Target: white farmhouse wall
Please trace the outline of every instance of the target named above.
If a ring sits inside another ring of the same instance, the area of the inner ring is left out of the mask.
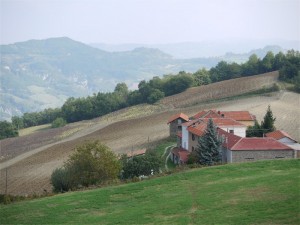
[[[229,133],[230,133],[230,130],[233,130],[234,131],[234,135],[241,137],[246,137],[246,127],[239,127],[229,126],[227,127],[219,127],[223,130]]]
[[[182,142],[181,146],[185,149],[189,149],[189,133],[187,129],[187,126],[182,126]]]

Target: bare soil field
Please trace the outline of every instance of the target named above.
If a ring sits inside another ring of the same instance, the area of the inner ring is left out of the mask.
[[[270,105],[276,120],[275,124],[278,129],[283,129],[288,132],[291,136],[300,141],[299,132],[299,117],[300,95],[295,93],[282,91],[253,97],[244,97],[223,101],[222,100],[204,104],[191,104],[185,107],[169,107],[168,102],[160,105],[148,106],[150,105],[142,105],[122,110],[94,120],[71,124],[61,130],[52,131],[49,128],[49,133],[41,133],[42,137],[36,136],[39,132],[21,138],[28,138],[19,140],[20,138],[4,140],[5,146],[1,141],[1,151],[8,152],[13,149],[15,156],[22,156],[24,152],[29,154],[37,148],[29,150],[23,146],[40,145],[42,148],[49,140],[50,146],[43,150],[31,155],[21,158],[7,167],[8,181],[8,193],[16,195],[25,195],[34,193],[41,194],[45,190],[51,192],[50,175],[55,168],[60,167],[77,145],[83,143],[88,140],[98,140],[108,145],[115,153],[125,153],[150,146],[153,142],[164,138],[169,135],[169,131],[167,123],[168,118],[172,115],[179,112],[183,112],[191,116],[204,109],[235,110],[248,110],[253,114],[257,116],[258,121],[261,121],[267,109],[267,106]],[[0,163],[1,171],[0,193],[5,193],[6,177],[6,173],[4,163],[9,163],[12,159]],[[45,140],[41,145],[38,140]],[[27,142],[22,142],[22,140],[27,140]],[[42,139],[43,136],[48,138]]]
[[[239,95],[264,88],[270,87],[277,82],[279,74],[277,70],[276,72],[265,73],[265,74],[247,77],[234,79],[215,83],[208,85],[197,87],[191,88],[184,92],[179,94],[167,97],[161,100],[161,104],[171,107],[177,108],[180,107],[184,107],[200,103],[205,101]]]

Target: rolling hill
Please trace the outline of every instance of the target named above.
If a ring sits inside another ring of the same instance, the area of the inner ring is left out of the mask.
[[[170,98],[166,98],[156,105],[140,105],[124,109],[93,120],[74,123],[58,129],[47,129],[21,137],[1,140],[0,165],[0,176],[5,178],[5,168],[8,168],[8,187],[9,193],[17,195],[24,195],[32,193],[42,193],[44,189],[51,191],[50,178],[52,171],[63,164],[76,145],[81,144],[87,140],[98,140],[106,144],[116,153],[127,153],[132,150],[148,147],[155,142],[168,137],[169,129],[166,122],[170,116],[179,112],[183,112],[191,116],[204,109],[230,110],[248,110],[257,117],[258,121],[262,120],[269,104],[276,118],[275,126],[286,131],[299,142],[299,101],[300,95],[292,92],[283,91],[259,95],[244,95],[237,97],[233,96],[246,93],[242,87],[233,92],[227,92],[233,86],[239,87],[248,86],[250,91],[259,89],[263,86],[271,86],[275,81],[279,73],[274,73],[231,80],[191,89]],[[4,193],[5,187],[4,181],[0,181],[0,193]],[[203,99],[203,89],[211,99]],[[190,97],[191,101],[184,101]],[[219,96],[215,95],[217,90]]]
[[[62,194],[50,197],[0,206],[0,219],[3,224],[136,224],[299,224],[299,164],[299,160],[293,159],[291,160],[276,160],[219,166],[190,170],[148,180],[142,182],[125,184],[92,190]]]
[[[210,59],[175,59],[171,56],[157,49],[143,48],[137,48],[131,51],[113,53],[104,51],[67,38],[52,38],[44,40],[34,40],[7,45],[1,45],[1,83],[0,92],[1,96],[0,111],[0,120],[8,119],[13,115],[19,115],[20,113],[38,111],[46,108],[61,106],[68,97],[77,97],[90,95],[94,93],[101,92],[112,91],[115,87],[117,83],[125,82],[132,88],[136,87],[139,81],[166,74],[173,73],[177,73],[182,70],[189,71],[195,71],[202,67],[210,67],[214,65],[218,62],[218,58]]]

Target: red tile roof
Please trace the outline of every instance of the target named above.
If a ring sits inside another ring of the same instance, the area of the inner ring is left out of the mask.
[[[207,111],[202,111],[193,116],[193,118],[197,119],[202,118],[215,118],[222,117],[215,111],[217,110],[211,110]]]
[[[173,116],[169,118],[168,123],[168,124],[179,118],[180,118],[186,121],[189,121],[189,117],[183,113],[178,113],[180,114],[173,115]]]
[[[267,138],[241,138],[230,150],[236,151],[249,150],[291,150],[293,149],[272,138],[265,137]]]
[[[191,153],[186,150],[182,148],[179,148],[175,147],[174,149],[173,147],[172,153],[179,157],[180,160],[184,163],[186,163],[188,159],[188,155]]]
[[[223,139],[223,144],[222,142],[223,147],[230,149],[241,139],[243,138],[241,137],[240,137],[231,133],[229,133],[219,128],[217,130],[219,137],[220,135]]]
[[[219,112],[221,111],[217,112],[221,115],[223,114],[225,118],[229,118],[239,121],[254,121],[255,119],[256,118],[247,111],[223,111]]]
[[[187,130],[193,134],[194,134],[198,136],[202,136],[206,130],[208,121],[211,118],[202,118],[204,119],[199,119],[187,122],[182,125],[188,127]],[[237,127],[237,126],[241,127],[245,127],[245,125],[232,119],[228,118],[212,118],[213,122],[214,122],[215,126],[220,127]]]
[[[224,116],[224,118],[230,118],[239,121],[253,121],[255,120],[255,116],[254,116],[247,111],[222,111],[211,110],[207,111],[202,111],[193,116],[195,119],[204,118],[218,118]]]
[[[215,125],[219,127],[236,126],[246,127],[245,125],[233,119],[229,118],[212,118],[213,121]],[[203,120],[207,123],[209,119],[207,118],[206,118]]]
[[[275,139],[278,140],[286,137],[294,141],[295,142],[296,142],[289,134],[284,131],[280,130],[275,130],[277,131],[270,132],[266,134],[266,137],[270,137]]]

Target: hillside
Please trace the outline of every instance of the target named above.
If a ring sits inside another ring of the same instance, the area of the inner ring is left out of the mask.
[[[299,175],[298,170],[300,160],[275,160],[250,163],[237,164],[190,170],[163,177],[156,178],[136,183],[132,183],[92,190],[62,194],[51,197],[17,203],[0,207],[0,216],[2,224],[299,224]]]
[[[183,60],[175,59],[171,56],[157,49],[143,48],[137,48],[131,51],[113,53],[100,50],[68,38],[53,38],[44,40],[34,40],[7,45],[1,45],[1,83],[0,92],[1,96],[0,111],[0,120],[9,119],[13,115],[19,115],[25,112],[39,111],[46,108],[52,107],[52,108],[61,106],[68,97],[77,97],[91,95],[98,92],[112,91],[115,87],[117,83],[126,82],[130,88],[135,88],[139,81],[166,74],[173,73],[177,73],[182,70],[189,71],[195,71],[204,66],[208,67],[216,65],[219,59],[187,59]]]
[[[0,176],[5,177],[5,168],[8,168],[8,190],[10,194],[19,194],[24,195],[32,193],[43,193],[44,189],[51,191],[50,178],[52,171],[56,168],[61,166],[68,156],[73,150],[75,146],[89,140],[98,140],[108,145],[114,152],[121,153],[128,153],[133,149],[135,150],[147,147],[154,142],[162,139],[168,137],[169,129],[166,123],[170,116],[179,112],[184,112],[191,116],[202,110],[209,109],[214,109],[227,111],[234,110],[248,110],[257,117],[258,121],[262,120],[269,104],[271,106],[273,113],[276,118],[275,125],[278,129],[282,129],[286,131],[297,140],[300,141],[298,133],[299,123],[299,94],[283,91],[260,95],[234,97],[235,93],[231,92],[231,98],[224,99],[224,95],[229,96],[227,92],[228,88],[232,86],[232,82],[224,81],[215,84],[190,89],[183,93],[163,100],[160,104],[154,105],[140,105],[118,111],[97,119],[69,124],[65,127],[56,129],[46,129],[26,136],[1,140],[0,165]],[[232,81],[238,87],[237,80],[246,85],[248,83],[250,87],[255,88],[255,84],[258,89],[263,85],[272,85],[276,80],[276,73],[274,74],[267,74],[265,79],[259,76],[252,76],[252,80],[248,78],[237,79]],[[223,88],[219,89],[219,100],[217,98],[210,102],[206,99],[203,103],[202,94],[196,94],[195,89],[198,93],[202,93],[201,88],[204,88],[209,96],[213,96],[216,90],[214,85]],[[0,181],[0,193],[4,193],[5,187],[4,180]],[[183,100],[181,105],[179,99],[186,99],[187,96],[194,100],[188,104]],[[241,87],[240,94],[244,93]],[[173,105],[175,101],[178,105]],[[224,90],[223,95],[220,91]]]

